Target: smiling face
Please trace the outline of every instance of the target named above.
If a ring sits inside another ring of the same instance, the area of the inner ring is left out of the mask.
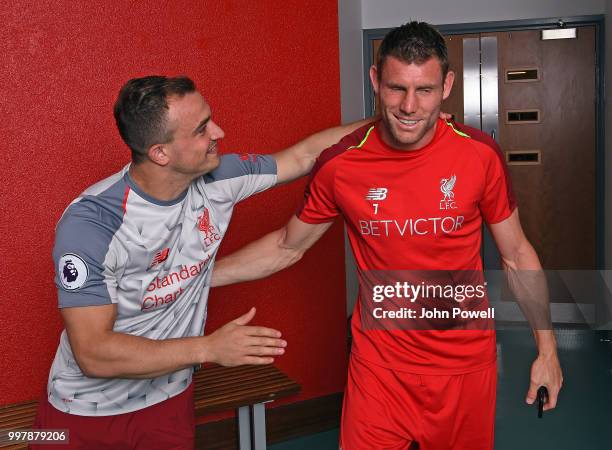
[[[168,99],[167,127],[173,131],[171,142],[164,144],[168,157],[168,167],[181,174],[199,176],[209,172],[216,168],[220,162],[218,151],[218,141],[224,137],[224,132],[212,119],[210,107],[198,91],[179,96],[173,96]]]
[[[442,68],[438,58],[434,56],[419,64],[405,62],[393,56],[388,56],[385,60],[380,74],[375,66],[370,67],[370,76],[373,87],[380,100],[382,123],[381,132],[383,140],[391,147],[402,150],[416,150],[428,144],[432,139],[435,133],[435,125],[439,114],[442,101],[450,95],[455,73],[449,71],[444,78]]]

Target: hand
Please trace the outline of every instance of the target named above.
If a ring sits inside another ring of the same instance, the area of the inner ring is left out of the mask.
[[[562,386],[563,380],[562,372],[556,352],[554,354],[546,355],[539,355],[533,363],[531,369],[531,373],[530,384],[526,399],[527,404],[533,404],[537,396],[537,391],[540,386],[546,386],[548,390],[548,398],[544,406],[544,411],[550,410],[556,407],[559,392]]]
[[[448,113],[446,113],[442,111],[440,111],[439,116],[439,118],[446,121],[451,120],[453,119],[453,115]]]
[[[217,363],[224,366],[235,366],[249,364],[253,365],[270,364],[274,362],[273,356],[284,354],[287,343],[280,338],[282,333],[273,329],[256,326],[246,326],[254,317],[256,311],[254,307],[245,314],[221,327],[206,338],[209,344],[205,361]]]

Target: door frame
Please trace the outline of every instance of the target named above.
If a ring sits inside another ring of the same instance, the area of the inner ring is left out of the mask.
[[[595,27],[595,38],[596,116],[596,152],[595,156],[596,186],[595,198],[596,204],[596,269],[603,270],[605,266],[605,131],[605,22],[605,15],[589,15],[585,16],[577,16],[537,19],[517,20],[493,22],[482,22],[434,25],[444,35],[547,29],[559,28],[561,22],[565,27],[584,26],[591,25]],[[372,46],[372,41],[383,38],[393,28],[363,29],[364,93],[364,99],[365,117],[372,116],[374,111],[374,95],[369,78],[369,68],[373,61]]]

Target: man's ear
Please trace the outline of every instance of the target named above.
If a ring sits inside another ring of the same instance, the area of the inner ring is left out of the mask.
[[[166,166],[169,162],[168,149],[165,144],[154,144],[148,149],[147,154],[150,160],[154,163],[161,166]]]
[[[371,83],[374,91],[376,95],[378,95],[379,89],[379,85],[378,70],[376,65],[372,65],[370,68],[369,73]]]
[[[443,100],[446,100],[449,96],[451,92],[455,77],[455,73],[451,70],[449,70],[446,75],[446,77],[444,81],[443,90]]]

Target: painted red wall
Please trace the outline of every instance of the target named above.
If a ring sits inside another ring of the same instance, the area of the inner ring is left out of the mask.
[[[87,186],[117,171],[129,160],[129,153],[116,132],[111,109],[120,86],[129,78],[151,74],[186,74],[194,79],[213,109],[215,120],[225,129],[224,151],[274,152],[317,130],[340,122],[337,10],[337,0],[305,0],[141,1],[137,2],[16,0],[3,12],[0,67],[2,128],[2,267],[0,281],[5,288],[2,295],[0,405],[35,399],[43,390],[62,327],[57,309],[51,255],[55,224],[68,203]],[[218,290],[210,297],[208,332],[257,305],[256,323],[281,329],[289,342],[288,354],[278,360],[278,366],[303,385],[303,393],[292,401],[342,391],[346,371],[344,270],[341,227],[338,223],[297,266],[268,280]],[[297,206],[304,185],[303,181],[251,198],[238,207],[222,251],[233,250],[285,222]]]

